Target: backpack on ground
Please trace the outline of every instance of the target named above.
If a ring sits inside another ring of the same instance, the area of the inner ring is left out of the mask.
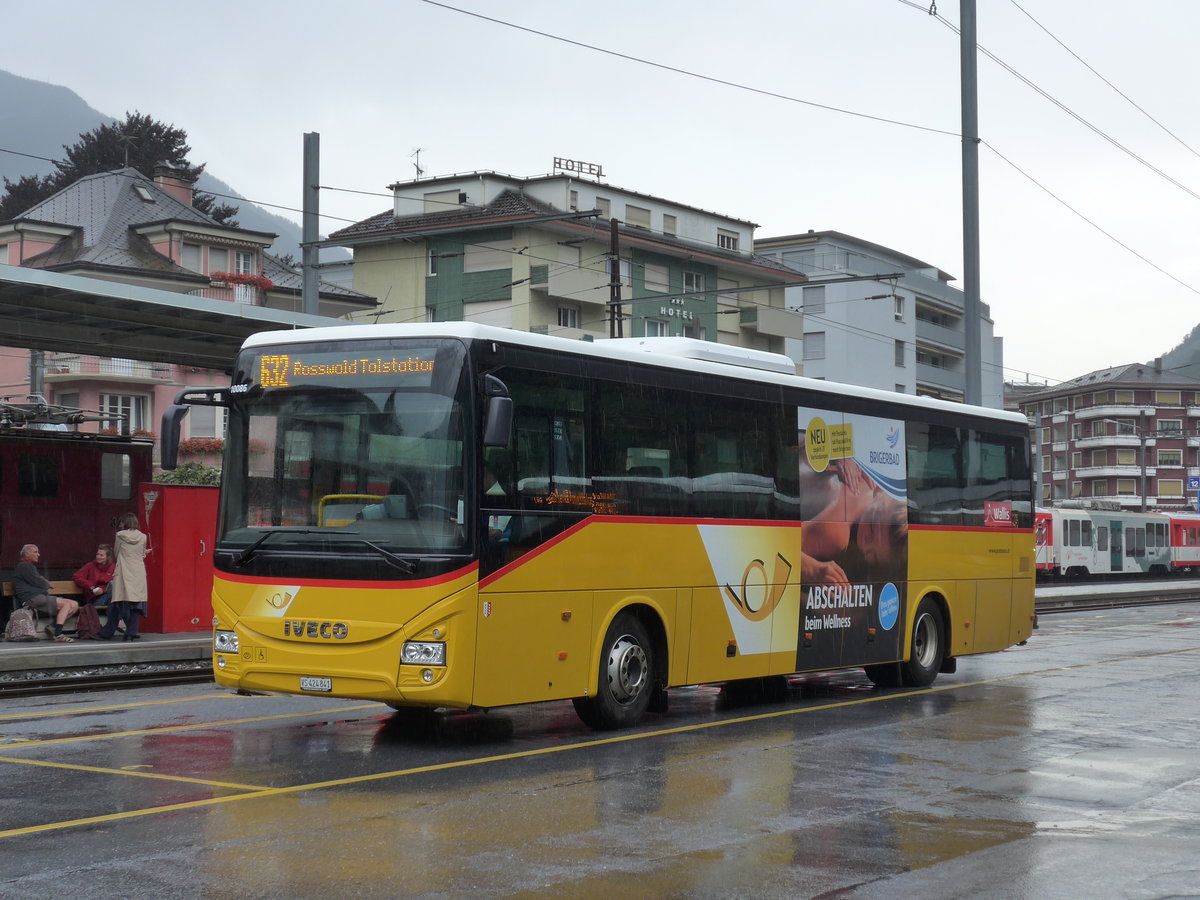
[[[27,607],[21,607],[12,613],[6,628],[5,637],[7,641],[21,642],[38,641],[39,637],[37,631],[37,617],[35,612]]]
[[[77,638],[82,639],[92,639],[101,629],[99,614],[95,606],[91,604],[85,604],[79,608],[77,615]]]

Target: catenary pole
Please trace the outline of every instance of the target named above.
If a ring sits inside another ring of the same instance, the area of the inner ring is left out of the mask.
[[[619,221],[613,217],[610,221],[610,298],[609,302],[610,324],[610,337],[618,338],[623,337],[623,322],[621,292],[619,244]]]
[[[982,401],[982,356],[979,245],[978,120],[977,95],[976,0],[960,0],[960,49],[962,144],[964,303],[965,350],[964,365],[964,398],[967,403],[980,405]]]
[[[303,147],[302,240],[302,311],[306,314],[319,315],[319,287],[318,276],[319,250],[317,245],[319,240],[319,133],[305,133]]]

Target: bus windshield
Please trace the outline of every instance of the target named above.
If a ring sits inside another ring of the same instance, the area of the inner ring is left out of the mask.
[[[308,561],[325,554],[359,567],[363,577],[380,566],[361,567],[365,556],[408,575],[415,571],[413,559],[426,555],[462,554],[468,550],[464,485],[466,354],[461,342],[426,340],[417,344],[396,340],[366,342],[334,350],[315,344],[248,350],[239,360],[232,390],[217,559],[217,567],[243,569],[255,558],[297,555]]]

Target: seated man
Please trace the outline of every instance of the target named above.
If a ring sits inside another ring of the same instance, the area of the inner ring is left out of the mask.
[[[79,609],[79,604],[71,599],[49,595],[50,584],[35,567],[40,557],[40,550],[36,545],[26,544],[21,548],[20,561],[15,568],[12,581],[18,604],[28,606],[41,615],[49,616],[55,621],[45,627],[50,640],[70,644],[74,640],[62,633],[63,625]]]
[[[73,581],[80,588],[87,603],[99,606],[107,606],[109,599],[109,586],[115,572],[115,561],[111,545],[102,544],[98,547],[94,560],[88,562],[73,575]]]

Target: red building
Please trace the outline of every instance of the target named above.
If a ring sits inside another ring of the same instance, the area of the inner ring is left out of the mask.
[[[1020,407],[1031,421],[1039,504],[1045,506],[1100,497],[1131,510],[1173,510],[1196,509],[1197,489],[1189,486],[1189,479],[1200,479],[1200,381],[1162,368],[1161,359],[1149,364],[1132,364],[1100,370],[1020,398]]]

